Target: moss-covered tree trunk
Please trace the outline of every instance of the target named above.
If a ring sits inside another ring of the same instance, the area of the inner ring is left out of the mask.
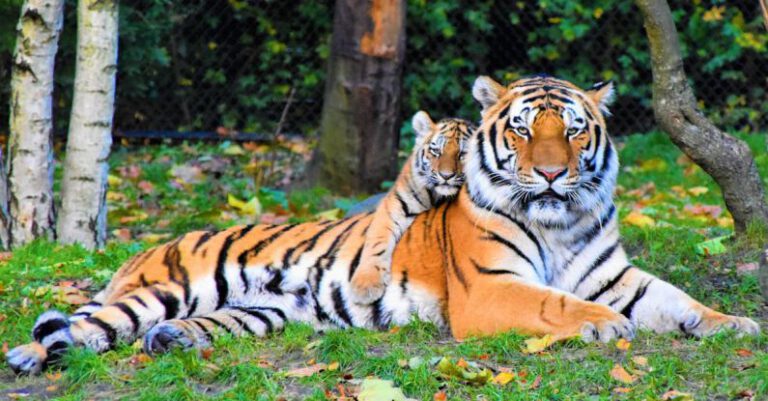
[[[73,100],[66,151],[66,158],[61,192],[62,202],[58,223],[59,240],[63,243],[79,243],[90,249],[102,247],[105,243],[107,224],[106,196],[109,152],[112,141],[112,124],[114,111],[115,79],[117,68],[118,26],[118,5],[116,0],[78,0],[78,11],[77,58]]]
[[[722,191],[727,208],[734,218],[736,233],[743,234],[752,222],[761,223],[764,227],[768,222],[768,212],[763,185],[755,164],[754,158],[746,143],[721,131],[698,110],[697,103],[684,71],[677,33],[667,0],[635,0],[644,17],[644,24],[650,46],[653,80],[653,108],[656,119],[661,127],[679,148],[716,181]]]
[[[392,178],[396,172],[396,161],[400,124],[401,81],[405,47],[405,19],[406,5],[404,0],[336,0],[333,31],[321,123],[321,135],[316,155],[315,172],[321,184],[342,192],[371,191],[378,189],[382,181]]]
[[[55,214],[53,199],[53,181],[54,163],[52,149],[52,95],[54,84],[54,61],[58,46],[58,40],[62,28],[64,0],[25,0],[22,6],[20,18],[17,26],[16,45],[13,58],[11,78],[10,123],[8,174],[10,225],[11,245],[18,246],[39,237],[55,238],[54,226]]]

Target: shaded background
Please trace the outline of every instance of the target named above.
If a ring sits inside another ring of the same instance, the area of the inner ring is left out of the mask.
[[[292,88],[297,90],[282,131],[311,136],[318,130],[332,22],[333,1],[299,0],[137,0],[120,4],[120,46],[115,125],[116,131],[151,130],[273,133]],[[403,89],[403,121],[419,109],[426,109],[435,117],[451,115],[475,119],[480,117],[468,90],[478,74],[489,74],[505,82],[531,73],[548,72],[586,87],[599,80],[614,79],[619,93],[610,125],[614,135],[649,131],[654,125],[650,103],[651,79],[648,50],[640,16],[630,0],[598,0],[575,3],[569,0],[511,1],[408,0],[407,45]],[[763,131],[768,123],[768,37],[762,24],[758,1],[693,1],[671,1],[685,56],[686,69],[706,113],[720,126],[731,131]],[[57,131],[66,132],[73,83],[76,23],[74,1],[68,1],[64,28],[57,63],[55,105]],[[8,104],[8,83],[15,25],[21,2],[16,0],[0,3],[0,104]],[[8,135],[8,108],[0,108],[0,134]]]

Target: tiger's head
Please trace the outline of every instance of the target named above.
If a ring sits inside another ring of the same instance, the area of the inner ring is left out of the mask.
[[[583,90],[566,81],[546,76],[539,76],[518,80],[505,87],[488,77],[480,76],[474,83],[473,96],[482,106],[482,123],[471,144],[467,169],[472,178],[469,189],[474,201],[487,209],[498,210],[526,216],[529,221],[547,226],[568,226],[582,213],[596,214],[596,210],[610,203],[618,169],[617,154],[607,133],[604,116],[608,115],[607,107],[613,96],[612,83],[598,83],[588,90]]]
[[[446,118],[435,123],[425,111],[418,111],[412,119],[412,125],[416,133],[416,139],[414,149],[413,167],[426,186],[442,197],[450,197],[455,195],[465,182],[465,177],[463,163],[467,142],[474,128],[468,121],[456,118]]]

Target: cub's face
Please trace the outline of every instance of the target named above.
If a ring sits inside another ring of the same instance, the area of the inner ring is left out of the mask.
[[[414,167],[418,175],[423,178],[427,187],[442,197],[450,197],[456,195],[465,181],[463,163],[467,142],[472,132],[473,128],[468,121],[453,118],[443,119],[435,124],[426,112],[420,111],[413,118],[413,126],[416,132],[416,143],[414,151]]]
[[[599,84],[587,91],[582,90],[569,82],[549,77],[536,77],[519,80],[505,87],[486,77],[480,77],[476,82],[472,92],[483,107],[483,119],[471,159],[471,173],[474,181],[477,174],[480,190],[473,192],[486,199],[487,206],[523,212],[531,220],[547,225],[566,226],[573,223],[579,212],[592,213],[612,192],[618,165],[615,149],[607,135],[603,116],[612,93],[612,84]]]

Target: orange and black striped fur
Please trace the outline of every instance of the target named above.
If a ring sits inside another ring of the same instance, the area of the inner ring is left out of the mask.
[[[435,207],[440,203],[456,195],[465,181],[462,164],[466,150],[466,144],[474,128],[468,121],[454,118],[443,119],[435,124],[426,112],[420,111],[411,119],[416,136],[414,150],[390,190],[380,203],[374,213],[366,235],[361,261],[351,280],[353,301],[365,304],[372,302],[381,296],[390,280],[390,267],[395,246],[403,234],[410,226],[417,215]]]
[[[216,330],[261,335],[279,329],[288,320],[305,321],[319,328],[331,326],[376,328],[405,323],[414,316],[450,327],[454,336],[485,335],[512,329],[531,334],[550,334],[558,338],[580,335],[587,340],[632,337],[637,327],[661,332],[678,331],[703,337],[728,327],[746,335],[760,332],[757,324],[750,319],[723,314],[706,307],[672,285],[631,265],[619,241],[618,224],[612,193],[618,169],[617,153],[607,133],[603,113],[613,87],[604,83],[584,92],[571,83],[549,77],[532,77],[503,86],[483,76],[474,83],[473,94],[482,106],[482,124],[469,141],[466,162],[467,181],[456,198],[418,215],[394,249],[391,280],[381,297],[366,306],[350,301],[350,279],[360,264],[371,213],[337,221],[286,225],[240,226],[217,232],[194,232],[138,255],[124,265],[96,300],[69,318],[55,311],[42,314],[33,328],[34,342],[14,348],[7,355],[9,365],[18,372],[36,373],[73,344],[104,352],[118,341],[130,341],[142,335],[147,352],[162,352],[175,345],[189,347],[207,344]]]

